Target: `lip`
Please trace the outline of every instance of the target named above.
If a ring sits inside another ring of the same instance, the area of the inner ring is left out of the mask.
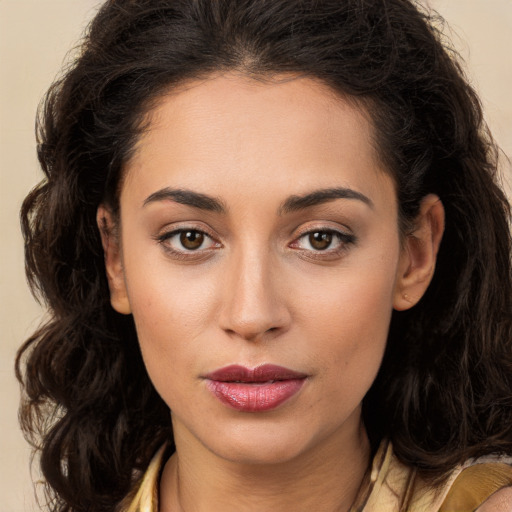
[[[308,375],[275,365],[266,364],[252,369],[237,365],[232,365],[221,368],[205,376],[208,388],[216,398],[229,407],[242,412],[262,412],[275,409],[300,391]]]

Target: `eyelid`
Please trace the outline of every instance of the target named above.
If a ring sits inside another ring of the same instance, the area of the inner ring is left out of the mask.
[[[304,227],[295,235],[293,240],[289,245],[289,247],[308,255],[309,258],[314,258],[318,259],[341,256],[341,254],[347,251],[349,246],[354,244],[358,241],[356,235],[348,228],[343,229],[339,227],[334,227],[331,225],[321,224],[319,225],[309,225]],[[339,242],[337,247],[320,250],[311,249],[300,247],[298,243],[300,239],[317,232],[331,233],[337,238]]]
[[[325,222],[317,222],[319,223],[311,222],[307,223],[296,230],[296,234],[294,235],[294,239],[297,239],[309,234],[317,232],[332,232],[330,233],[338,234],[343,237],[355,238],[355,235],[351,229],[347,226],[343,226],[338,223],[334,225],[331,223],[323,221]]]
[[[203,225],[199,225],[189,222],[176,225],[167,226],[154,236],[155,241],[160,244],[165,251],[173,257],[177,259],[188,259],[188,260],[204,258],[209,256],[211,251],[222,247],[221,243],[213,233]],[[182,250],[171,247],[168,241],[174,237],[186,231],[193,231],[202,234],[213,242],[209,247],[203,248],[199,248],[196,250],[188,250],[184,248]]]
[[[153,237],[172,258],[184,260],[195,261],[208,258],[212,255],[212,251],[222,248],[223,244],[218,240],[218,236],[212,233],[212,230],[202,224],[199,225],[193,222],[184,222],[167,226]],[[338,223],[335,227],[330,224],[309,224],[302,226],[294,236],[293,240],[287,246],[296,251],[304,254],[304,257],[311,259],[331,259],[339,257],[349,249],[349,246],[357,243],[357,238],[349,228],[341,228]],[[205,248],[191,249],[176,249],[167,242],[174,237],[186,231],[194,231],[202,234],[212,242]],[[300,246],[299,241],[303,238],[316,232],[331,233],[338,241],[335,247],[323,249],[305,248]]]

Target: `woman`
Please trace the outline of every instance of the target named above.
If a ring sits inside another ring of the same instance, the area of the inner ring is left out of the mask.
[[[39,118],[39,157],[47,178],[26,199],[22,212],[29,279],[50,306],[51,319],[22,346],[16,367],[27,394],[21,413],[23,428],[41,450],[41,464],[55,511],[334,510],[394,511],[475,510],[511,509],[511,292],[509,206],[496,181],[496,150],[482,122],[480,103],[428,17],[407,0],[218,0],[113,0],[105,3],[92,23],[77,61],[48,93]]]

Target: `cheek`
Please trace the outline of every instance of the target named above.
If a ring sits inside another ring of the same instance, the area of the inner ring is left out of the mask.
[[[303,294],[302,302],[308,306],[302,320],[302,328],[308,332],[307,340],[316,345],[315,356],[320,359],[316,362],[323,365],[326,370],[323,375],[334,375],[333,384],[338,380],[349,386],[364,388],[370,386],[380,365],[386,344],[392,311],[396,264],[397,259],[394,254],[390,257],[369,260],[345,269],[323,283],[322,293]],[[311,282],[302,288],[311,289]]]
[[[202,272],[201,276],[194,276],[194,269],[173,265],[163,257],[159,247],[138,251],[128,239],[125,243],[125,254],[129,254],[124,263],[128,295],[144,360],[151,378],[157,384],[193,367],[198,351],[204,351],[204,332],[208,319],[212,317],[212,305],[215,299],[215,286],[212,276],[207,272]],[[168,369],[172,364],[172,372]]]
[[[145,279],[137,284],[133,278],[128,285],[130,302],[136,323],[142,330],[152,332],[157,336],[156,341],[161,337],[167,337],[175,330],[189,332],[192,337],[201,331],[205,318],[209,314],[209,310],[214,299],[211,289],[206,282],[198,283],[177,276],[160,274],[154,279]]]
[[[208,294],[204,289],[202,294],[192,286],[183,283],[179,278],[171,282],[159,275],[155,280],[148,280],[138,283],[132,281],[130,290],[132,309],[142,356],[149,376],[159,394],[171,410],[188,407],[189,402],[185,399],[195,393],[199,393],[197,377],[201,368],[198,364],[199,355],[205,353],[205,342],[204,329],[207,304],[209,300]]]
[[[364,259],[357,256],[355,264],[347,264],[344,268],[336,269],[329,275],[325,275],[320,278],[313,274],[303,277],[302,285],[295,291],[301,294],[301,303],[308,306],[306,310],[309,323],[316,323],[319,329],[336,332],[347,332],[360,333],[362,340],[383,330],[386,334],[393,305],[396,269],[398,257],[394,255],[385,257],[380,257]]]

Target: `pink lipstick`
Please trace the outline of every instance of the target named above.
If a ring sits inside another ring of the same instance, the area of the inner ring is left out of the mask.
[[[224,404],[234,409],[245,412],[261,412],[274,409],[298,393],[305,381],[307,375],[276,365],[265,364],[252,369],[237,365],[231,365],[214,371],[206,376],[208,389]]]

